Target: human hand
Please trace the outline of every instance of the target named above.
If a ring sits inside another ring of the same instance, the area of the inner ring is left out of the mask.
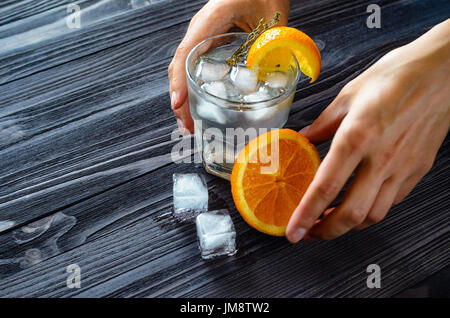
[[[175,55],[169,66],[168,72],[169,74],[171,106],[176,118],[179,129],[182,134],[188,134],[194,130],[193,123],[189,108],[189,104],[187,96],[187,86],[185,70],[185,62],[189,53],[195,45],[209,37],[225,33],[232,27],[237,27],[248,33],[257,26],[260,19],[262,18],[266,21],[271,20],[277,11],[281,13],[280,17],[279,26],[287,25],[287,21],[289,14],[289,0],[210,0],[192,19],[184,37],[176,51]]]
[[[359,76],[344,87],[337,97],[311,125],[300,131],[314,143],[321,142],[334,136],[330,149],[307,191],[291,217],[286,232],[287,239],[294,244],[301,239],[333,239],[353,229],[362,229],[383,219],[392,205],[400,202],[414,187],[429,170],[450,126],[450,19],[435,27],[414,42],[390,52]],[[354,179],[346,191],[341,205],[330,209],[326,209],[336,197],[354,171]],[[317,220],[324,211],[324,216]]]

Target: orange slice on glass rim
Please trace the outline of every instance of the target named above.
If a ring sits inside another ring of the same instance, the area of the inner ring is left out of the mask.
[[[246,61],[248,65],[256,65],[265,72],[282,71],[288,71],[291,66],[296,67],[293,55],[294,54],[299,64],[301,72],[311,78],[310,84],[318,78],[321,67],[321,58],[319,50],[312,39],[308,35],[297,29],[289,27],[273,27],[262,33],[255,41],[249,49]],[[262,81],[266,75],[260,73],[259,76]]]

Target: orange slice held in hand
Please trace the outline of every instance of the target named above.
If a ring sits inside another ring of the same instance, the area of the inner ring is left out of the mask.
[[[247,64],[252,65],[256,65],[267,72],[278,71],[287,71],[292,66],[296,67],[295,62],[292,57],[294,53],[300,66],[301,72],[311,78],[311,83],[315,81],[319,75],[321,67],[321,58],[319,50],[312,39],[307,35],[301,31],[290,27],[274,27],[265,31],[257,38],[248,51],[247,60]],[[265,76],[260,73],[260,77]]]
[[[320,158],[315,146],[310,143],[306,137],[290,129],[277,129],[261,135],[249,142],[237,157],[232,171],[231,184],[233,198],[238,211],[247,223],[256,229],[267,234],[277,236],[284,236],[289,219],[312,181],[320,163]]]

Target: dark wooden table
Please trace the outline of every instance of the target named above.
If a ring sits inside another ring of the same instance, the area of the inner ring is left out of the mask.
[[[234,207],[228,182],[207,174],[211,208],[228,208],[236,225],[239,251],[236,257],[203,261],[199,254],[193,224],[179,224],[166,217],[171,210],[173,172],[205,172],[200,165],[172,163],[171,148],[180,140],[170,138],[177,125],[169,106],[167,67],[192,17],[206,1],[182,0],[147,1],[148,5],[133,10],[129,0],[102,2],[85,0],[31,1],[5,0],[0,6],[0,297],[109,297],[114,296],[135,297],[321,297],[348,296],[375,297],[396,295],[433,275],[449,278],[449,137],[445,140],[431,171],[402,203],[393,208],[384,221],[364,231],[350,233],[333,241],[291,244],[284,239],[266,236],[250,228],[240,217]],[[414,39],[450,16],[450,2],[446,0],[376,1],[381,7],[381,29],[366,27],[368,1],[293,1],[289,24],[311,35],[321,49],[323,64],[320,79],[312,85],[299,84],[287,128],[299,129],[312,121],[332,100],[343,86],[387,52]],[[82,10],[80,29],[67,29],[67,3],[79,3]],[[368,264],[378,264],[381,268],[381,289],[369,289],[366,285]],[[66,268],[75,263],[81,268],[81,288],[68,288]],[[327,153],[329,142],[318,146],[321,156]],[[440,290],[448,295],[448,284]],[[422,290],[422,295],[430,295],[430,289]]]

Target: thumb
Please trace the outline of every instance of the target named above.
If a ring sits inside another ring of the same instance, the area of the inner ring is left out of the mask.
[[[320,143],[332,138],[337,130],[340,124],[346,115],[347,111],[346,105],[343,104],[339,96],[320,114],[320,116],[311,124],[298,131],[307,138],[313,143]]]

